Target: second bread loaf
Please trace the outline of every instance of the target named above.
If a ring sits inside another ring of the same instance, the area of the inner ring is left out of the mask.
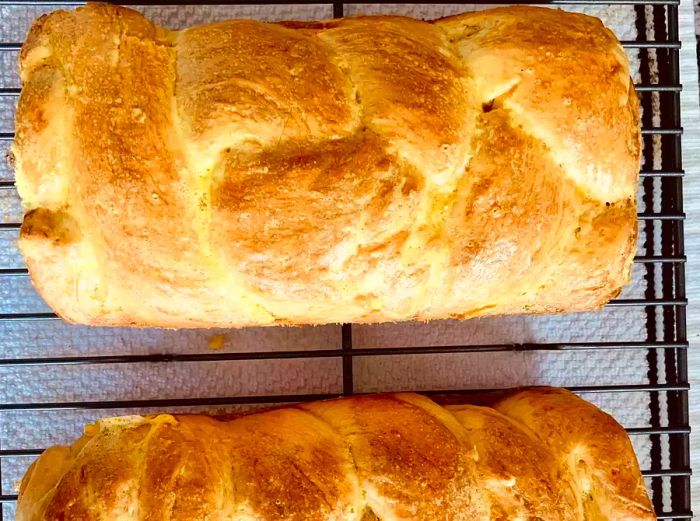
[[[88,427],[83,437],[70,447],[51,447],[32,465],[21,483],[17,521],[101,520],[138,521],[240,521],[257,520],[274,521],[650,521],[655,519],[630,440],[622,427],[599,409],[562,389],[542,388],[516,391],[486,408],[465,404],[442,407],[422,396],[408,393],[359,397],[297,405],[225,421],[199,415],[162,415],[104,420]]]

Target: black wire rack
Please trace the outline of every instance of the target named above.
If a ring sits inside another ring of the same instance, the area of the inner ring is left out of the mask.
[[[238,406],[248,407],[325,398],[367,390],[357,382],[358,365],[361,361],[409,357],[467,356],[472,353],[523,353],[546,352],[558,357],[568,353],[612,353],[629,350],[644,354],[646,373],[633,383],[621,381],[612,373],[607,383],[565,385],[589,399],[598,395],[616,395],[624,405],[628,396],[643,394],[647,425],[624,425],[633,441],[643,439],[649,463],[643,471],[659,519],[691,519],[690,482],[686,309],[684,265],[681,137],[682,129],[680,102],[678,0],[563,0],[549,3],[563,6],[597,6],[626,7],[635,15],[637,39],[623,41],[623,46],[638,57],[637,89],[641,101],[644,150],[639,189],[639,218],[640,242],[633,266],[644,282],[641,293],[624,296],[611,302],[605,310],[636,309],[644,322],[641,335],[632,339],[626,331],[617,330],[603,340],[530,342],[475,343],[372,346],[357,340],[358,328],[347,323],[331,331],[337,337],[326,349],[313,346],[220,350],[201,349],[134,351],[127,347],[85,352],[72,350],[74,326],[54,326],[61,321],[43,306],[15,299],[17,291],[32,292],[26,269],[15,247],[21,214],[10,167],[0,167],[0,304],[0,357],[0,398],[11,395],[10,388],[19,384],[9,375],[46,375],[69,366],[73,378],[90,379],[90,367],[119,368],[115,374],[151,364],[179,371],[202,364],[250,363],[269,364],[286,360],[332,360],[339,365],[337,388],[317,390],[317,386],[297,386],[302,392],[266,392],[127,399],[96,393],[98,398],[72,393],[43,400],[40,392],[0,402],[0,521],[13,520],[17,480],[28,464],[50,443],[52,422],[62,414],[76,413],[79,419],[165,409],[219,411]],[[0,18],[7,27],[0,25],[0,149],[7,151],[13,138],[13,111],[21,87],[15,71],[18,50],[31,17],[61,7],[75,7],[81,2],[56,1],[0,0]],[[285,5],[277,0],[202,2],[197,5]],[[121,3],[142,6],[167,6],[184,9],[188,4],[164,0],[146,3],[129,1]],[[344,16],[353,4],[325,4],[329,16]],[[57,331],[56,341],[45,347],[47,335],[36,333],[41,330]],[[434,389],[440,392],[473,393],[475,389]],[[31,431],[44,429],[48,434],[38,441]],[[606,317],[593,314],[590,318],[591,327]],[[319,5],[315,2],[297,0],[296,5]],[[456,4],[440,0],[436,4]]]

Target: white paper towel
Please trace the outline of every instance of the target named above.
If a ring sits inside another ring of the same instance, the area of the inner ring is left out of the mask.
[[[340,359],[321,359],[226,362],[208,362],[0,368],[0,403],[50,402],[243,396],[307,393],[341,393],[342,371]],[[648,384],[647,350],[592,350],[559,352],[519,352],[367,357],[354,360],[354,385],[357,392],[404,390],[491,388],[535,384],[561,385]],[[230,331],[170,331],[70,326],[59,321],[17,321],[0,324],[0,358],[91,355],[207,352],[212,335],[224,334],[223,352],[339,348],[341,328],[334,326],[311,328],[266,328]],[[375,347],[543,342],[646,340],[646,315],[643,308],[635,307],[553,317],[512,317],[481,319],[464,322],[443,321],[426,324],[394,324],[353,327],[353,344],[357,347]],[[77,411],[0,411],[0,446],[4,449],[29,449],[69,442],[80,434],[83,424],[98,417],[143,412],[130,409]],[[266,20],[331,18],[332,7],[321,5],[252,6],[152,6],[136,7],[158,23],[174,29],[226,18],[246,17]],[[649,395],[645,393],[605,393],[584,395],[608,411],[627,427],[649,426]],[[0,277],[0,313],[48,311],[25,277]],[[463,5],[347,4],[345,14],[397,13],[423,18],[434,18],[477,8]],[[33,18],[52,9],[46,5],[0,5],[0,41],[22,41]],[[599,16],[622,40],[636,39],[634,6],[610,6],[572,6],[566,8]],[[33,457],[15,457],[2,459],[1,494],[9,494]],[[0,230],[0,267],[22,267],[15,243],[16,231]],[[0,222],[19,222],[22,214],[15,191],[0,192]],[[0,52],[0,87],[19,87],[14,62],[17,53]],[[634,265],[633,282],[623,291],[624,298],[643,298],[646,287],[643,265]],[[15,98],[8,96],[0,98],[0,132],[12,131]],[[649,438],[637,436],[633,438],[643,468],[649,468]],[[190,407],[182,410],[217,412],[242,409],[238,407]],[[634,49],[629,54],[635,72],[638,68],[639,55]],[[0,179],[11,179],[11,172],[2,164]],[[13,519],[12,505],[5,505],[6,519]],[[663,367],[663,351],[659,351],[659,364]],[[641,231],[640,248],[646,238]]]

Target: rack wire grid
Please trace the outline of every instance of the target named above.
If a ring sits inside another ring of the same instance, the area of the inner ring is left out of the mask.
[[[472,393],[476,390],[530,384],[564,385],[607,410],[624,425],[633,442],[659,519],[691,519],[690,492],[687,348],[685,309],[682,183],[678,0],[563,0],[552,3],[566,9],[591,11],[615,26],[631,59],[642,108],[643,157],[639,189],[639,245],[633,268],[633,284],[600,312],[551,317],[511,318],[425,324],[256,329],[229,331],[173,331],[90,328],[67,325],[54,316],[33,290],[16,244],[22,213],[9,164],[0,163],[0,488],[0,521],[14,520],[17,484],[29,464],[48,445],[69,442],[80,435],[83,424],[99,417],[164,410],[221,413],[262,406],[364,392],[407,389]],[[376,4],[315,3],[299,0],[292,6],[273,0],[174,5],[166,0],[133,6],[157,22],[173,28],[225,18],[252,17],[265,19],[337,17],[362,12],[396,12],[431,17],[482,7],[445,2]],[[66,1],[0,0],[0,145],[6,153],[13,138],[15,106],[21,89],[16,64],[20,46],[32,20],[47,11],[81,5]]]

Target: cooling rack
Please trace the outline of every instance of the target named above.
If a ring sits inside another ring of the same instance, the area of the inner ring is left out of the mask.
[[[35,294],[15,244],[22,215],[10,165],[0,161],[0,501],[0,521],[14,520],[17,481],[31,462],[47,445],[69,441],[79,435],[82,424],[98,417],[163,410],[221,412],[363,392],[411,389],[469,394],[487,389],[534,383],[566,386],[607,410],[624,425],[635,446],[659,519],[690,519],[690,490],[687,355],[685,308],[681,140],[682,122],[680,103],[678,0],[567,0],[550,3],[565,9],[582,10],[621,23],[621,38],[635,69],[635,81],[641,102],[644,149],[639,188],[639,246],[634,262],[632,285],[601,312],[554,317],[512,318],[454,323],[372,326],[341,325],[316,328],[190,332],[138,331],[70,326],[58,320]],[[210,2],[191,4],[164,0],[134,5],[159,23],[173,27],[233,17],[252,17],[268,19],[335,17],[363,12],[408,12],[421,17],[475,8],[450,2],[378,4],[321,3],[302,1],[288,4],[274,0]],[[6,154],[13,138],[14,110],[21,86],[15,69],[20,45],[33,18],[55,9],[76,7],[80,2],[0,0],[0,148]]]

